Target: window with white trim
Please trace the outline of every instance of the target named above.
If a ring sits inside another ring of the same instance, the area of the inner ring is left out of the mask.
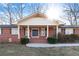
[[[41,28],[41,36],[45,36],[45,28]]]
[[[11,34],[13,35],[17,35],[18,33],[18,28],[11,28]]]
[[[66,28],[65,30],[65,34],[73,34],[73,28]]]
[[[1,34],[1,27],[0,29],[0,36]]]
[[[39,35],[39,28],[32,28],[32,35],[31,33],[32,37],[38,37]]]

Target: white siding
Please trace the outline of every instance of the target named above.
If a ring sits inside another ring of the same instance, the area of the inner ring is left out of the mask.
[[[66,28],[65,30],[65,34],[73,34],[73,28]]]

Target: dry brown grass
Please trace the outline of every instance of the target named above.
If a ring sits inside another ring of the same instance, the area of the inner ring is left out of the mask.
[[[79,47],[62,47],[48,48],[31,48],[24,46],[26,45],[14,44],[0,44],[0,55],[3,56],[79,56]]]

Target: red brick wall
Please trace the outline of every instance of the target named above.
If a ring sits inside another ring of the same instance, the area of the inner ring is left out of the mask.
[[[2,32],[0,36],[0,42],[8,42],[9,38],[13,39],[12,40],[12,42],[16,43],[20,42],[18,40],[18,35],[11,35],[11,28],[2,28],[1,32],[2,30]]]
[[[79,28],[75,28],[74,31],[74,33],[79,35]]]
[[[9,38],[11,38],[13,43],[17,43],[21,40],[19,38],[18,40],[18,35],[12,35],[11,32],[11,28],[3,28],[2,30],[2,34],[0,36],[0,42],[7,42]],[[43,36],[39,35],[39,38],[32,38],[31,35],[31,28],[32,28],[34,27],[30,27],[30,42],[35,43],[46,43],[47,41],[47,37],[46,36],[48,35]],[[21,38],[25,36],[25,27],[21,26],[20,29],[20,36]],[[55,28],[51,27],[49,27],[49,36],[51,36],[55,35]],[[39,33],[41,30],[42,26],[39,26],[35,28],[39,28]],[[44,26],[45,28],[47,27],[45,26]]]
[[[56,29],[55,27],[49,27],[49,37],[55,37]]]

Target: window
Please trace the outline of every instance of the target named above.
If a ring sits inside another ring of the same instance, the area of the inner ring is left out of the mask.
[[[41,36],[45,36],[45,28],[41,28]]]
[[[13,35],[17,35],[18,33],[18,28],[13,28],[12,27],[11,32]]]
[[[61,33],[61,28],[60,29],[59,27],[58,32]]]
[[[32,36],[34,37],[38,37],[39,36],[39,32],[38,28],[32,28]]]
[[[65,30],[65,34],[73,34],[73,29],[71,28],[66,28]]]
[[[1,34],[1,27],[0,29],[0,36]]]

